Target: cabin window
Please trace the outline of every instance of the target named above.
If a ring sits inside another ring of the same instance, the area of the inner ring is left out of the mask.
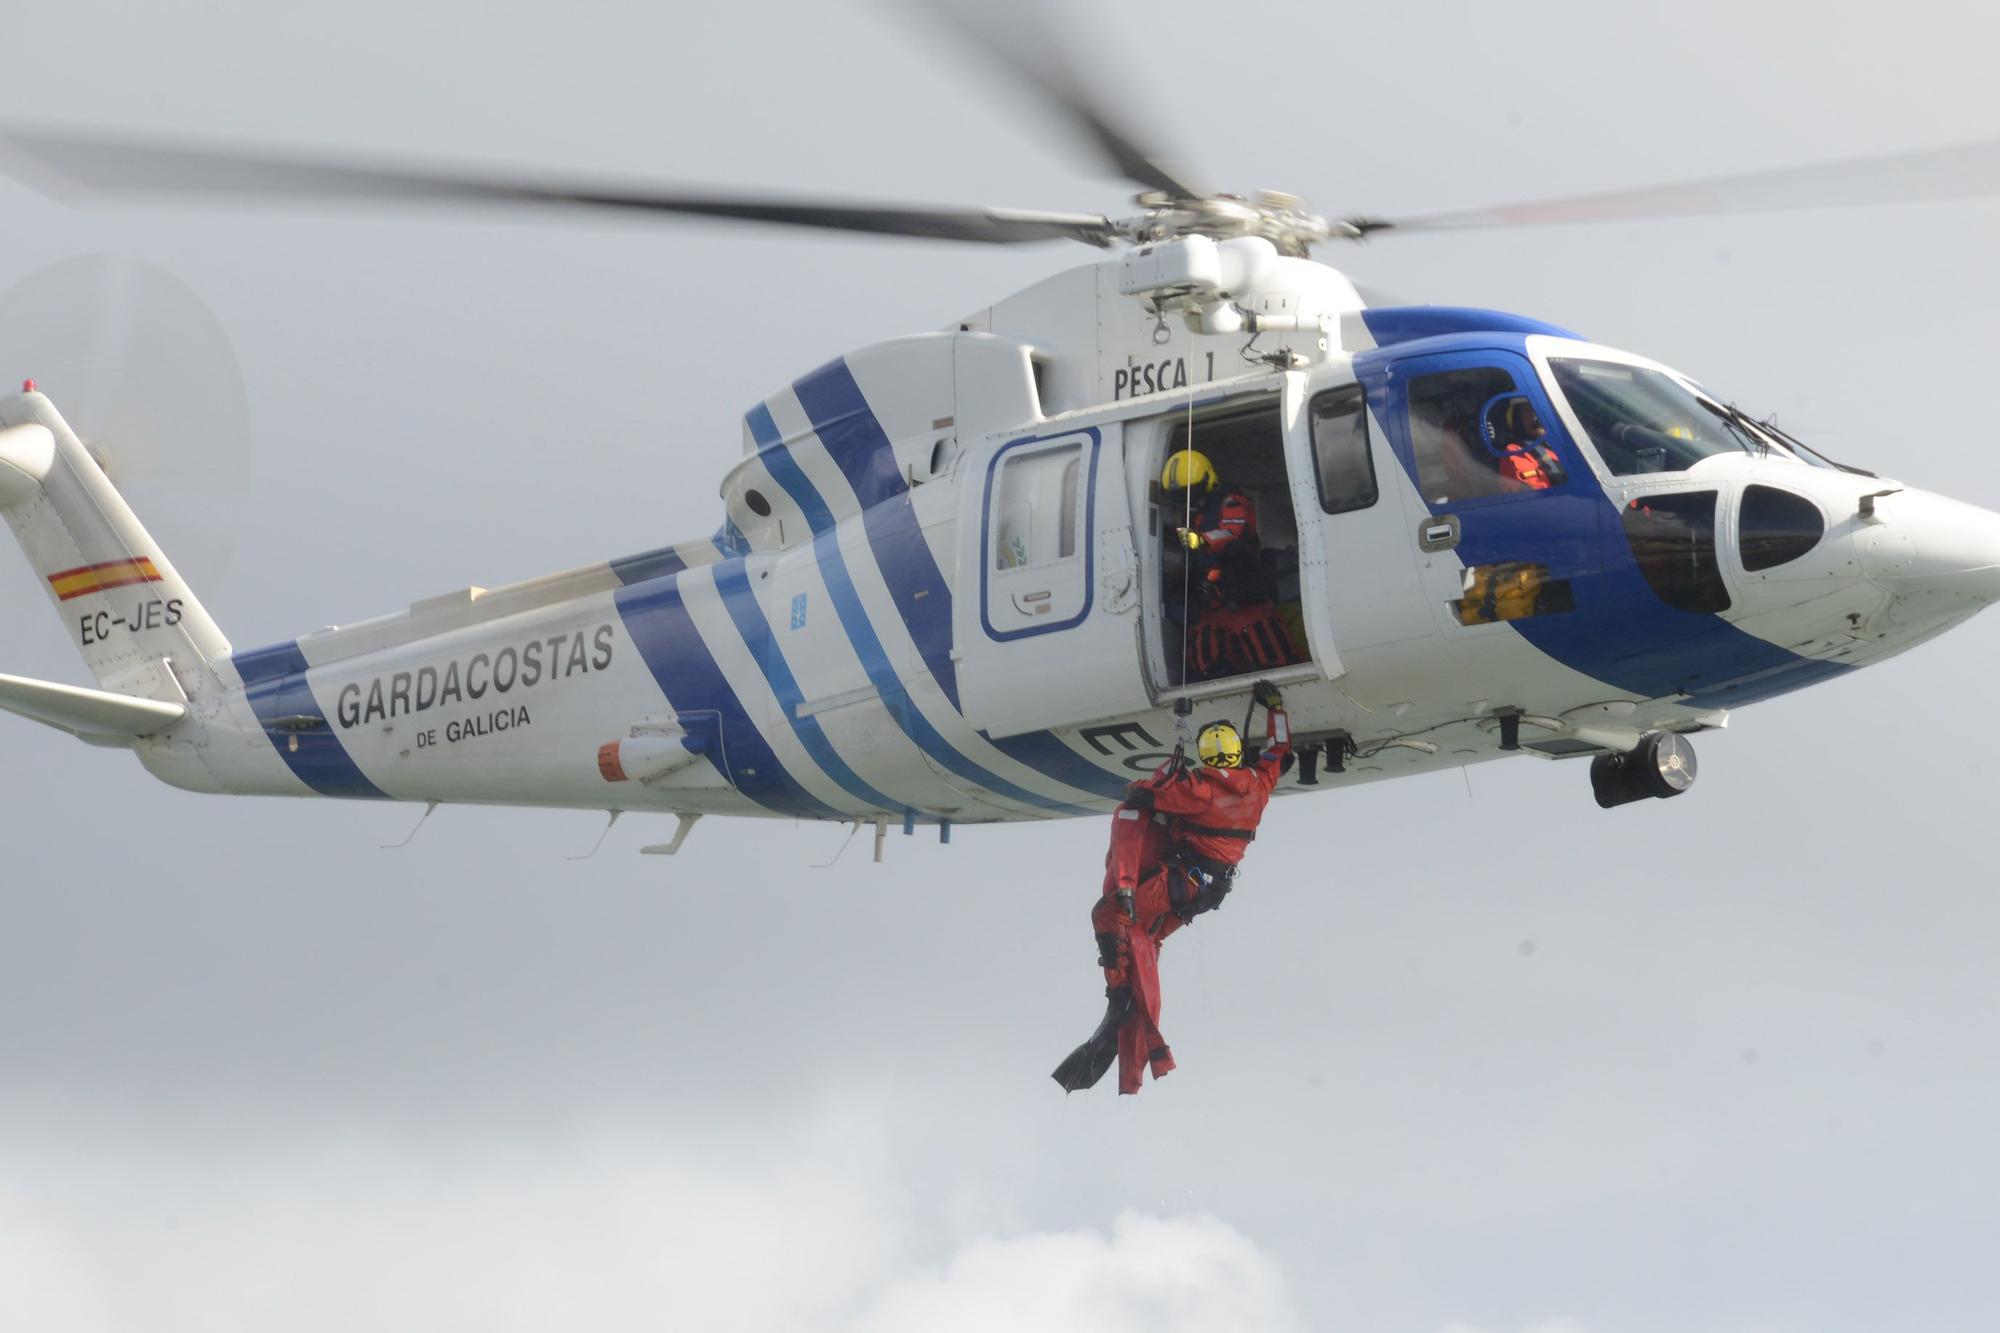
[[[1508,371],[1497,367],[1473,367],[1418,376],[1411,381],[1408,393],[1410,433],[1422,494],[1431,505],[1547,490],[1562,485],[1567,478],[1536,409]]]
[[[1359,384],[1335,389],[1314,397],[1311,406],[1311,431],[1320,499],[1324,513],[1335,514],[1368,508],[1377,502],[1379,493],[1369,441],[1365,395]]]
[[[1646,496],[1631,501],[1621,512],[1622,526],[1640,571],[1653,591],[1668,605],[1684,611],[1709,614],[1726,610],[1731,603],[1717,563],[1715,534],[1717,491],[1705,491]]]
[[[1745,490],[1741,505],[1739,528],[1739,549],[1745,571],[1757,571],[1776,567],[1801,557],[1815,547],[1825,530],[1825,520],[1816,504],[1791,492],[1764,485],[1751,485]]]
[[[1553,377],[1609,471],[1620,476],[1685,471],[1701,460],[1714,454],[1756,452],[1768,447],[1673,377],[1659,370],[1601,361],[1556,358],[1549,363]]]
[[[1022,569],[1075,557],[1079,520],[1082,443],[1071,443],[1048,449],[1014,451],[1004,459],[995,488],[995,569],[1002,570]]]

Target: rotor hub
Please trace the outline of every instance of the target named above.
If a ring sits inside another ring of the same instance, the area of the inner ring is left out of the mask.
[[[1261,191],[1249,198],[1224,193],[1194,198],[1177,198],[1159,190],[1138,194],[1133,201],[1145,212],[1116,224],[1121,235],[1134,244],[1151,244],[1195,234],[1218,240],[1258,236],[1270,241],[1282,255],[1307,257],[1312,245],[1333,236],[1334,229],[1325,218],[1310,212],[1301,197],[1274,191]]]

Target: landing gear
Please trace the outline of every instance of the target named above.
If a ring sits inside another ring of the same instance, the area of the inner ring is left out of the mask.
[[[1679,795],[1693,785],[1698,771],[1694,749],[1685,737],[1673,732],[1658,731],[1647,733],[1636,747],[1627,753],[1601,755],[1592,761],[1590,776],[1595,798],[1600,807],[1607,809],[1647,798],[1663,799]]]

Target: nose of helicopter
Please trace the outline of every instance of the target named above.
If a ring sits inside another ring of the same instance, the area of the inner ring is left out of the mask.
[[[1886,591],[1898,596],[1925,594],[1964,597],[1988,604],[2000,600],[2000,514],[1927,491],[1905,490],[1876,499],[1875,521],[1867,525],[1859,542],[1863,566],[1871,578]]]

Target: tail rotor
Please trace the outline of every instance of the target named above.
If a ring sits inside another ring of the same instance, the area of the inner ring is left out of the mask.
[[[29,378],[55,401],[87,449],[193,585],[210,590],[227,572],[252,487],[254,459],[247,395],[235,353],[220,321],[191,286],[156,264],[128,257],[94,253],[60,261],[26,276],[0,295],[0,376]]]

